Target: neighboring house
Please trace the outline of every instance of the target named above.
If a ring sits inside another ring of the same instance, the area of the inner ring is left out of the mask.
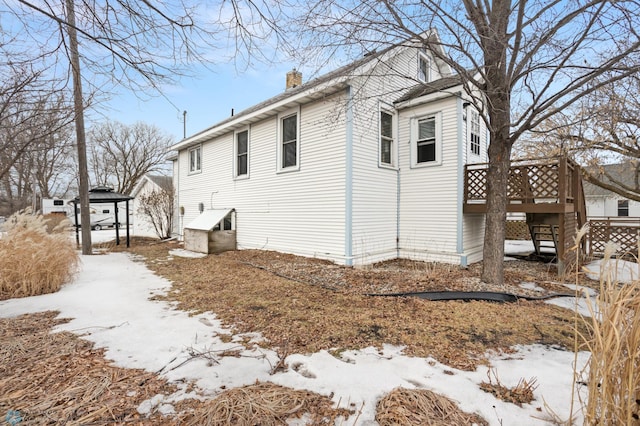
[[[587,215],[588,219],[606,217],[640,217],[640,203],[634,201],[614,192],[585,181],[584,186],[585,199],[587,211]],[[606,177],[604,173],[609,174],[614,181],[620,182],[629,187],[635,187],[635,177],[636,169],[628,164],[612,164],[602,166],[603,173],[600,175],[605,183],[612,184],[612,181]],[[588,169],[592,174],[594,169]]]
[[[165,190],[172,191],[173,183],[173,178],[169,176],[146,174],[136,185],[130,195],[134,197],[132,210],[133,224],[132,233],[137,236],[158,237],[155,229],[148,216],[139,212],[140,202],[141,195],[148,195],[154,192]]]
[[[265,249],[327,259],[346,265],[367,264],[392,258],[407,258],[448,262],[465,265],[482,259],[484,215],[463,213],[464,164],[486,161],[488,135],[482,118],[471,103],[459,79],[453,75],[450,68],[425,49],[402,45],[369,55],[349,65],[303,84],[300,73],[294,70],[287,75],[287,89],[283,93],[239,113],[174,145],[178,153],[174,161],[174,183],[181,219],[177,221],[179,234],[199,217],[198,226],[202,226],[202,218],[211,217],[218,221],[229,211],[228,219],[220,229],[234,229],[239,249]]]

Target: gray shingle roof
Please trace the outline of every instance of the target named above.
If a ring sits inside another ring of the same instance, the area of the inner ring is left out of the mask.
[[[410,89],[406,94],[399,98],[396,102],[397,103],[417,98],[434,93],[443,91],[462,84],[461,76],[454,76],[444,77],[428,83],[419,84]]]
[[[156,175],[150,175],[150,174],[146,176],[153,182],[161,188],[165,190],[167,190],[171,189],[173,184],[173,180],[172,177],[168,176]]]
[[[604,181],[603,183],[616,185],[605,174],[605,173],[611,176],[611,178],[627,186],[634,187],[635,185],[634,180],[635,168],[631,163],[627,162],[628,163],[621,163],[604,165],[597,167],[586,167],[586,172]],[[585,196],[611,196],[616,195],[611,191],[606,189],[585,181],[584,184],[584,190]]]

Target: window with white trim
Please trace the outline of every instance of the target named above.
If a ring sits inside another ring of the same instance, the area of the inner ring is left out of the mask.
[[[481,135],[480,116],[478,112],[474,110],[470,110],[470,134],[469,145],[471,153],[475,155],[480,155],[481,149]]]
[[[379,127],[380,135],[380,165],[394,166],[394,150],[393,127],[393,115],[390,111],[380,110],[380,117]]]
[[[618,214],[616,214],[620,217],[628,217],[629,215],[629,200],[619,200],[617,201],[618,205]]]
[[[278,169],[283,171],[288,170],[295,170],[299,169],[300,133],[299,110],[286,112],[278,117]]]
[[[234,149],[235,153],[235,177],[247,177],[249,168],[249,131],[250,130],[246,129],[235,133],[235,145]]]
[[[199,145],[193,148],[188,151],[189,163],[189,173],[197,173],[201,171],[201,146]]]
[[[412,120],[411,138],[412,152],[412,166],[416,167],[432,165],[436,165],[441,163],[441,149],[440,113],[436,113],[418,118]]]
[[[418,80],[425,83],[430,81],[430,62],[429,58],[426,53],[426,49],[419,49],[418,56]]]

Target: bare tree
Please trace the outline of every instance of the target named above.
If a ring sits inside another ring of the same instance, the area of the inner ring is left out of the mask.
[[[471,0],[455,1],[439,0],[409,1],[366,0],[362,2],[320,0],[313,3],[310,12],[304,15],[302,22],[308,30],[300,39],[336,51],[358,45],[365,52],[384,43],[394,43],[412,38],[432,50],[438,59],[450,65],[470,88],[468,96],[474,96],[490,131],[487,208],[482,279],[486,282],[499,283],[503,282],[503,263],[508,177],[513,144],[526,132],[578,102],[594,90],[638,72],[638,55],[640,40],[637,32],[640,22],[640,4],[636,1],[584,0],[534,2],[523,0],[500,0],[490,1]],[[437,30],[439,37],[432,37],[430,30]]]
[[[146,194],[143,194],[138,197],[139,201],[138,213],[144,216],[154,228],[156,235],[161,239],[170,238],[173,227],[174,205],[174,191],[171,186],[170,188],[162,188]]]
[[[72,0],[42,0],[37,2],[29,0],[3,0],[1,13],[14,17],[11,27],[13,44],[22,44],[26,51],[37,45],[37,57],[47,58],[51,64],[69,64],[69,68],[57,71],[72,76],[75,110],[76,138],[81,215],[84,224],[89,221],[88,172],[85,147],[83,82],[91,84],[94,89],[107,91],[116,84],[147,94],[150,90],[158,92],[162,85],[188,73],[192,63],[209,63],[221,45],[226,49],[230,44],[236,47],[235,57],[245,57],[248,64],[256,53],[254,39],[279,43],[286,40],[277,31],[280,12],[278,2],[242,2],[235,0],[220,3],[217,10],[208,10],[181,0],[158,2],[126,0],[103,0],[95,2],[76,2]],[[82,229],[82,254],[91,254],[91,236],[87,227]]]
[[[73,176],[69,174],[72,164],[69,154],[73,144],[69,137],[68,128],[72,118],[70,106],[63,95],[50,90],[53,82],[47,79],[42,69],[36,71],[33,66],[16,62],[13,56],[8,62],[0,64],[0,68],[7,78],[0,82],[0,187],[0,208],[6,215],[34,203],[36,193],[48,198],[53,193],[64,195]]]
[[[583,175],[587,181],[630,199],[640,201],[640,77],[633,75],[628,78],[600,87],[589,94],[579,104],[545,121],[536,129],[516,146],[520,155],[541,154],[551,155],[558,154],[568,155],[584,166]]]
[[[167,149],[174,143],[173,138],[154,125],[138,122],[132,125],[128,125],[115,121],[107,121],[92,128],[89,135],[89,163],[95,185],[114,186],[117,192],[129,194],[141,178],[147,173],[161,170],[166,160]]]

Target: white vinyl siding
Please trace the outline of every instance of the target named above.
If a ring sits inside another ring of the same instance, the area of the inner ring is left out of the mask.
[[[477,261],[482,235],[484,215],[462,215],[458,194],[462,187],[460,180],[458,155],[462,155],[459,148],[461,144],[466,143],[461,122],[463,117],[458,111],[458,100],[453,96],[421,106],[399,112],[400,178],[400,229],[399,252],[401,257],[419,260],[458,263]],[[418,122],[427,119],[435,117],[439,167],[425,167],[417,162]],[[462,237],[458,237],[458,220],[462,220]],[[458,246],[459,238],[462,238],[462,251]]]
[[[348,88],[333,95],[305,103],[293,109],[283,106],[250,125],[248,153],[251,159],[247,163],[252,179],[240,180],[236,178],[239,152],[235,136],[248,123],[239,123],[225,134],[202,144],[203,173],[188,177],[188,150],[181,151],[179,160],[186,167],[178,167],[180,187],[178,199],[185,212],[182,223],[189,223],[198,213],[198,204],[203,203],[206,208],[236,208],[237,247],[272,250],[322,258],[349,265],[367,264],[399,257],[460,263],[479,260],[483,216],[462,216],[461,195],[461,165],[468,155],[467,124],[462,117],[461,101],[454,96],[405,109],[392,103],[415,84],[421,62],[417,60],[419,52],[416,48],[403,50],[393,58],[382,57],[371,70],[350,79]],[[435,146],[434,161],[417,162],[417,137],[430,136]],[[427,68],[431,79],[441,78],[430,55]],[[426,120],[429,124],[419,133],[419,120]],[[391,113],[391,132],[388,128],[388,117],[382,111]],[[463,230],[464,237],[458,235],[458,229]]]
[[[613,193],[609,193],[612,195],[606,196],[601,195],[597,196],[586,196],[585,198],[588,218],[597,217],[608,217],[619,216],[619,203],[624,200],[616,197],[620,197]],[[640,217],[640,202],[632,200],[628,200],[628,215],[631,217]]]
[[[335,118],[335,106],[338,99],[345,99],[343,93],[320,102],[302,106],[299,110],[300,123],[299,132],[306,166],[295,173],[279,173],[276,167],[279,150],[276,142],[279,118],[275,115],[250,126],[250,179],[239,181],[233,178],[234,156],[234,132],[203,143],[203,170],[200,175],[190,176],[188,180],[180,177],[181,186],[178,196],[185,213],[182,223],[187,224],[198,215],[198,204],[202,202],[206,208],[236,208],[236,218],[237,246],[242,249],[264,249],[317,257],[344,263],[344,231],[345,203],[344,199],[345,177],[344,143],[346,134],[344,118]],[[180,162],[187,160],[187,151],[180,152]]]

